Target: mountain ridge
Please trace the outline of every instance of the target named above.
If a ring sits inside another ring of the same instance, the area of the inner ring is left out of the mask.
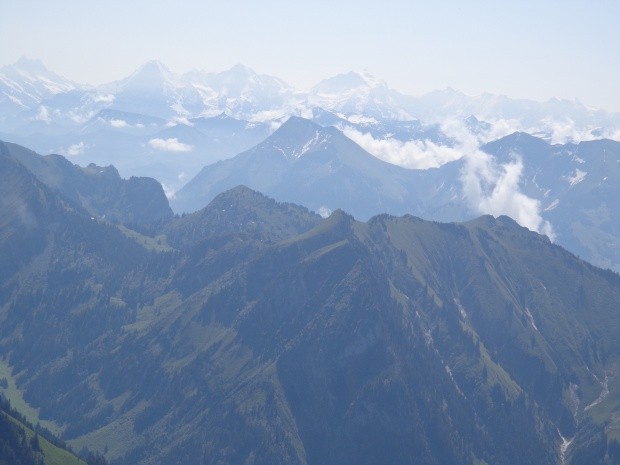
[[[92,164],[86,167],[76,166],[60,155],[43,156],[17,145],[0,141],[0,153],[20,163],[42,182],[51,188],[60,191],[65,196],[98,218],[134,225],[143,225],[168,219],[173,215],[160,184],[152,178],[132,178],[123,181],[114,166],[100,167]]]
[[[427,187],[434,184],[439,185],[440,170],[429,170],[433,175],[424,180],[420,171],[405,169],[377,159],[333,127],[323,128],[308,120],[298,117],[292,117],[264,141],[253,148],[230,159],[207,166],[170,200],[175,211],[190,211],[198,209],[219,192],[241,184],[273,196],[278,200],[300,203],[314,211],[342,208],[362,218],[367,218],[382,211],[393,213],[423,213],[428,196],[416,198]],[[442,207],[449,204],[450,193],[428,189]],[[442,171],[453,169],[451,165],[444,167]],[[412,211],[407,203],[415,207]]]
[[[214,462],[272,464],[337,464],[349,459],[359,463],[496,463],[500,465],[555,464],[561,456],[561,434],[574,440],[565,457],[568,463],[603,464],[617,424],[613,412],[618,385],[617,301],[620,297],[620,277],[587,264],[506,217],[482,217],[467,223],[434,223],[411,216],[378,215],[363,224],[339,209],[323,220],[301,207],[278,203],[242,186],[225,193],[203,211],[173,219],[159,230],[176,249],[145,250],[138,239],[121,234],[118,229],[63,206],[62,200],[14,160],[1,157],[21,171],[19,177],[1,169],[3,190],[12,190],[8,178],[33,191],[33,205],[43,206],[41,192],[60,206],[41,216],[32,240],[22,245],[1,226],[0,246],[21,252],[0,288],[0,350],[20,376],[18,386],[43,417],[66,426],[63,437],[76,447],[87,445],[121,464],[165,464]],[[0,218],[17,214],[14,208],[0,203]],[[610,394],[591,407],[600,397],[605,373]],[[29,254],[21,253],[34,244],[41,244]]]
[[[80,86],[74,90],[85,89],[85,100],[99,101],[99,108],[108,107],[126,111],[147,110],[146,115],[169,118],[218,114],[224,111],[238,118],[259,121],[273,120],[291,114],[305,114],[317,106],[347,115],[373,117],[381,119],[421,119],[429,123],[435,123],[456,117],[464,118],[473,114],[479,119],[494,121],[521,121],[520,128],[538,131],[559,131],[556,126],[574,126],[574,133],[616,129],[620,123],[620,114],[601,110],[592,110],[575,100],[550,99],[545,102],[509,98],[501,95],[485,94],[474,97],[449,89],[415,97],[403,94],[390,88],[384,83],[366,73],[351,72],[326,79],[307,93],[296,90],[278,78],[259,74],[241,64],[219,73],[193,71],[180,76],[173,75],[164,65],[156,61],[144,63],[133,73],[134,77],[146,70],[153,69],[153,76],[162,76],[163,81],[168,83],[165,98],[155,105],[149,105],[143,100],[132,101],[130,96],[114,96],[130,78],[96,87]],[[44,99],[38,98],[26,105],[32,117],[51,118],[57,113]],[[59,76],[49,81],[58,83],[57,89],[69,88]],[[5,104],[11,105],[9,96],[17,97],[5,89]],[[3,67],[4,71],[19,67],[19,63]],[[348,86],[333,86],[328,83],[341,81]],[[359,89],[355,93],[350,85]],[[82,111],[74,107],[73,113]],[[67,109],[56,108],[62,113]]]

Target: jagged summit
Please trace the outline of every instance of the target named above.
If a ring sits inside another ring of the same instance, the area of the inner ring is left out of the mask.
[[[71,81],[47,69],[40,59],[32,59],[22,56],[12,65],[7,65],[0,68],[0,121],[21,111],[27,111],[34,108],[44,100],[55,95],[72,91],[80,87]]]
[[[346,73],[337,75],[319,82],[312,90],[319,93],[326,93],[330,94],[350,91],[362,87],[373,88],[381,86],[386,87],[388,86],[382,81],[378,79],[366,71],[359,72],[353,71]]]
[[[262,143],[257,146],[257,150],[265,151],[270,150],[281,153],[284,158],[288,160],[295,160],[316,149],[321,145],[326,143],[333,135],[333,129],[320,126],[309,120],[298,116],[291,116],[287,121]]]
[[[297,134],[301,136],[307,135],[313,132],[324,128],[319,125],[308,119],[298,116],[290,116],[273,134],[286,133],[293,133]]]
[[[13,66],[22,70],[28,71],[34,73],[48,73],[49,71],[41,59],[32,59],[22,55],[14,64]]]
[[[138,90],[142,89],[146,90],[155,87],[159,88],[176,80],[172,72],[162,63],[156,60],[150,60],[142,65],[127,78],[120,82],[122,87],[126,89],[130,89]]]

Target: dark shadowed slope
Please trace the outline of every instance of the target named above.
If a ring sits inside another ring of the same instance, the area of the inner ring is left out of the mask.
[[[345,464],[507,464],[608,463],[618,438],[619,344],[620,277],[589,265],[505,217],[483,217],[465,224],[439,224],[412,217],[378,216],[363,224],[340,210],[322,221],[302,208],[273,201],[243,187],[224,193],[203,211],[172,220],[164,231],[175,250],[149,251],[115,229],[69,209],[17,163],[5,157],[21,175],[19,183],[0,183],[7,192],[19,188],[26,200],[19,216],[9,207],[0,209],[1,247],[20,251],[0,287],[0,350],[26,400],[39,409],[41,417],[55,421],[74,446],[90,445],[122,464]],[[38,220],[32,234],[38,247],[28,249],[13,232],[29,214]],[[562,449],[562,436],[573,439],[569,448]],[[49,216],[37,214],[47,201]]]
[[[0,142],[0,152],[17,161],[30,171],[43,183],[52,189],[56,190],[85,209],[98,218],[104,218],[110,221],[136,225],[142,225],[167,219],[173,215],[160,184],[152,178],[133,177],[127,180],[121,179],[114,166],[100,167],[92,164],[86,167],[76,166],[60,155],[41,156],[19,145]]]

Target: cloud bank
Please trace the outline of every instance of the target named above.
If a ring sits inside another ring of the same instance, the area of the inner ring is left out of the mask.
[[[521,225],[531,230],[546,235],[553,241],[555,237],[551,224],[541,217],[541,202],[530,197],[520,191],[519,184],[523,170],[522,158],[514,153],[513,161],[505,164],[497,164],[491,156],[479,150],[466,155],[465,164],[461,172],[461,178],[463,193],[470,207],[481,214],[490,214],[494,216],[506,215],[511,217]]]
[[[426,140],[413,140],[404,142],[391,138],[377,139],[368,133],[363,133],[352,127],[344,128],[343,133],[370,153],[385,161],[407,168],[425,169],[440,166],[453,160],[464,159],[459,181],[464,200],[473,211],[479,214],[489,214],[494,216],[507,215],[528,229],[548,236],[552,241],[556,238],[551,224],[542,218],[542,209],[541,202],[522,193],[520,183],[524,168],[522,158],[517,154],[513,154],[511,163],[500,164],[490,155],[480,150],[480,146],[485,143],[523,129],[517,120],[500,120],[495,122],[485,130],[472,132],[461,120],[445,120],[441,125],[441,129],[444,134],[456,142],[453,148]]]
[[[447,135],[455,140],[459,141],[461,151],[465,154],[463,167],[460,174],[460,178],[463,195],[469,207],[476,212],[482,214],[489,214],[495,216],[506,215],[511,217],[521,225],[531,230],[548,236],[551,241],[555,240],[555,235],[551,224],[542,218],[540,201],[530,197],[521,192],[520,182],[523,171],[523,161],[519,154],[512,154],[512,161],[502,164],[498,163],[492,156],[480,150],[481,141],[487,136],[474,135],[461,123],[453,121],[442,125],[442,130]]]
[[[363,133],[351,127],[346,127],[343,131],[344,134],[374,156],[390,163],[408,168],[421,169],[425,169],[438,167],[448,162],[461,158],[463,154],[459,150],[446,146],[437,144],[428,140],[412,140],[404,142],[393,138],[376,139],[369,133]]]

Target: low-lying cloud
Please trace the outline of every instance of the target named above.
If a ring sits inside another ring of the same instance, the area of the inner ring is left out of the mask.
[[[92,97],[93,103],[112,104],[115,100],[115,96],[112,94],[98,94]]]
[[[81,142],[74,144],[70,145],[66,150],[66,155],[72,157],[81,155],[85,152],[86,148],[86,144],[82,141]]]
[[[552,240],[556,239],[551,224],[541,217],[541,202],[521,192],[519,184],[523,170],[522,158],[514,153],[512,162],[498,165],[491,156],[481,151],[476,151],[465,156],[465,165],[461,172],[461,179],[464,196],[471,208],[480,213],[496,216],[505,215],[509,216],[522,225],[533,231],[546,235]]]
[[[48,108],[44,106],[40,106],[34,118],[34,120],[46,122],[50,122],[50,116]]]
[[[478,213],[496,216],[505,215],[509,216],[523,226],[531,230],[546,235],[553,241],[555,237],[552,225],[541,217],[541,202],[522,193],[520,189],[520,182],[524,167],[522,157],[518,154],[514,153],[510,162],[502,164],[498,163],[493,156],[480,150],[481,139],[479,135],[472,134],[468,129],[458,122],[453,121],[442,125],[442,130],[453,139],[459,141],[460,149],[464,154],[464,164],[460,174],[460,179],[464,198],[470,208]]]
[[[151,147],[157,150],[173,152],[187,152],[192,151],[193,147],[191,145],[180,142],[177,138],[170,138],[166,139],[156,138],[150,140],[148,142]]]
[[[110,118],[109,123],[113,128],[123,128],[128,126],[128,124],[126,121],[119,119],[111,119]]]
[[[461,158],[463,153],[456,149],[427,140],[412,140],[404,142],[393,138],[376,139],[369,133],[363,133],[351,127],[346,127],[343,131],[344,134],[374,156],[390,163],[408,168],[423,169],[438,167],[448,162]]]
[[[541,202],[522,193],[520,183],[524,168],[522,158],[517,154],[513,154],[511,162],[499,164],[492,156],[480,150],[482,144],[494,140],[523,129],[518,121],[510,120],[501,120],[495,122],[483,131],[471,132],[461,120],[446,120],[441,125],[442,132],[455,142],[453,148],[426,140],[400,141],[392,138],[376,139],[371,135],[350,127],[343,130],[344,134],[353,140],[370,153],[385,161],[407,168],[425,169],[440,166],[453,160],[464,159],[459,181],[464,200],[471,210],[479,214],[489,214],[494,216],[507,215],[528,229],[548,236],[552,241],[556,238],[551,224],[541,216]]]

